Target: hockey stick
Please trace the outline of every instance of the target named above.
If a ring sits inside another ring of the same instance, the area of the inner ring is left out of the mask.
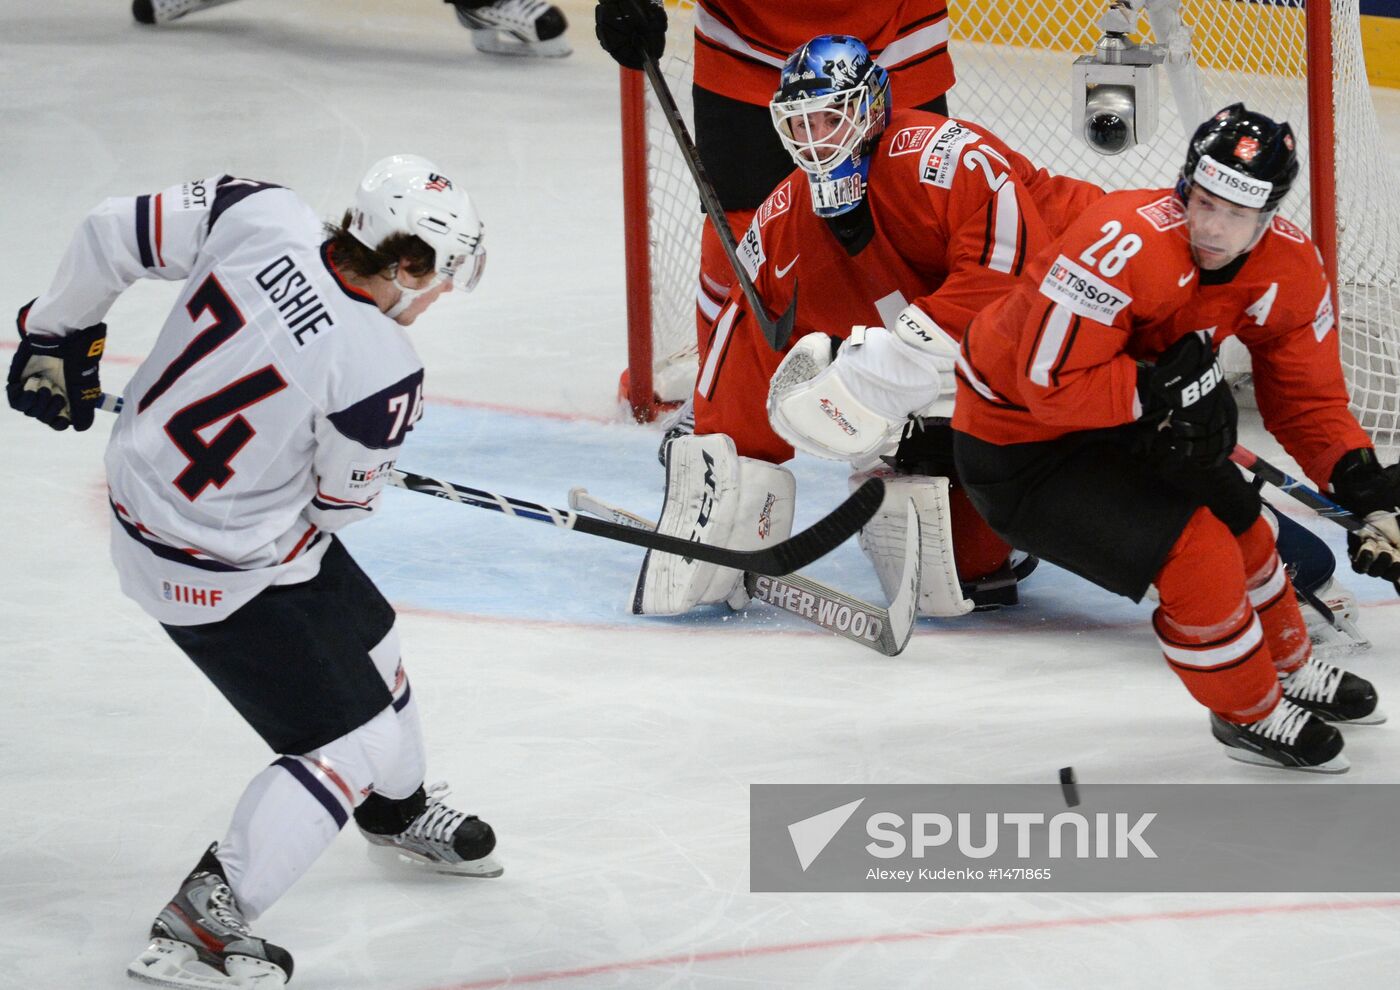
[[[1312,509],[1324,518],[1328,519],[1350,532],[1391,543],[1383,534],[1356,514],[1329,499],[1299,479],[1294,478],[1241,445],[1236,445],[1230,457],[1233,462]],[[1391,582],[1400,594],[1400,581]]]
[[[884,484],[878,477],[867,480],[839,506],[805,530],[768,548],[751,551],[737,551],[579,515],[575,512],[551,508],[539,504],[397,469],[390,473],[390,485],[472,507],[481,508],[621,542],[769,576],[782,576],[807,565],[830,552],[859,530],[873,516],[883,500]],[[97,406],[104,411],[119,413],[123,405],[121,397],[104,393]]]
[[[896,656],[906,647],[912,634],[919,591],[920,569],[919,551],[920,541],[918,517],[911,504],[908,516],[900,588],[888,609],[869,603],[799,574],[790,574],[778,579],[752,573],[744,574],[745,587],[750,596],[887,656]],[[591,495],[581,486],[569,492],[569,508],[640,529],[655,530],[654,522]]]
[[[775,321],[770,318],[758,292],[739,259],[736,239],[727,221],[724,210],[704,167],[681,112],[654,56],[644,50],[644,70],[679,147],[682,156],[696,184],[704,209],[720,240],[727,258],[766,340],[775,351],[783,351],[791,337],[797,301],[797,286],[794,282],[792,298],[787,310]]]

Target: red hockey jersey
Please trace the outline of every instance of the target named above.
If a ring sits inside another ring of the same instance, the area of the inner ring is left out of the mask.
[[[895,0],[879,3],[852,3],[847,0],[805,0],[795,3],[755,0],[699,0],[695,12],[695,84],[718,94],[752,104],[767,104],[777,87],[778,71],[787,57],[799,46],[818,34],[848,34],[863,41],[881,66],[889,70],[895,106],[919,106],[948,91],[954,83],[953,65],[948,53],[949,25],[946,3],[939,0]]]
[[[872,157],[865,200],[870,210],[869,241],[850,251],[812,210],[807,176],[799,170],[789,175],[760,207],[739,245],[740,258],[771,315],[784,312],[798,286],[793,341],[812,331],[845,339],[853,325],[892,325],[905,305],[916,305],[957,340],[980,310],[1013,289],[1026,262],[1083,204],[1103,197],[1098,186],[1047,174],[978,125],[916,110],[897,111]],[[764,410],[769,379],[784,355],[772,351],[754,323],[741,290],[736,285],[720,313],[697,384],[697,429],[730,434],[745,455],[785,461],[792,451],[768,429]],[[1043,202],[1057,221],[1049,228],[1039,208]]]
[[[1152,361],[1185,333],[1208,329],[1217,345],[1235,335],[1249,348],[1254,364],[1256,394],[1265,425],[1317,483],[1324,486],[1339,455],[1371,443],[1348,410],[1329,288],[1315,247],[1296,226],[1277,218],[1229,283],[1205,286],[1190,252],[1182,206],[1172,190],[1162,189],[1109,193],[1091,207],[1027,267],[1015,290],[980,313],[963,339],[954,427],[998,445],[1043,440],[1078,431],[1126,424],[1138,418],[1137,360]]]

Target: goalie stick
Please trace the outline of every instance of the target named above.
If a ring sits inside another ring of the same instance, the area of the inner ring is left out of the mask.
[[[1385,536],[1359,516],[1328,498],[1302,481],[1294,478],[1241,445],[1236,445],[1230,457],[1233,462],[1312,509],[1324,518],[1328,519],[1350,532],[1390,542]],[[1393,582],[1395,589],[1400,593],[1400,581]]]
[[[807,565],[829,553],[860,529],[873,516],[883,500],[884,487],[879,478],[871,478],[832,511],[805,530],[770,547],[751,551],[731,550],[590,517],[508,496],[396,469],[390,473],[390,485],[465,505],[544,523],[612,540],[769,576],[782,576]],[[96,406],[106,412],[120,413],[123,403],[121,397],[104,393]]]
[[[705,169],[682,114],[654,56],[644,50],[644,71],[679,147],[680,152],[696,185],[705,212],[718,236],[732,270],[767,341],[775,351],[783,350],[791,338],[797,301],[797,287],[794,283],[792,299],[787,309],[776,321],[771,318],[749,275],[739,259],[736,238],[728,223],[724,210]]]
[[[908,514],[900,589],[887,609],[864,601],[799,574],[774,578],[749,572],[744,575],[745,587],[750,596],[887,656],[896,656],[902,652],[911,638],[919,592],[920,570],[919,550],[920,542],[919,521],[911,502]],[[647,530],[656,529],[653,521],[593,496],[580,486],[569,492],[569,508],[621,524]]]

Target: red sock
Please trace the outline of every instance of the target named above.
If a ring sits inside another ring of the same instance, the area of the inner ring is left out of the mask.
[[[1264,513],[1252,527],[1237,538],[1243,557],[1249,599],[1260,619],[1276,670],[1284,674],[1292,672],[1305,664],[1311,655],[1311,642],[1290,578],[1277,553],[1275,532]]]
[[[957,570],[960,581],[969,583],[994,573],[1006,563],[1011,553],[1011,546],[994,533],[973,507],[965,492],[955,481],[951,481],[949,492],[951,527]]]
[[[1245,570],[1241,549],[1227,528],[1204,507],[1192,515],[1155,580],[1162,603],[1153,616],[1154,629],[1170,666],[1196,700],[1222,717],[1235,722],[1254,722],[1272,711],[1282,694],[1261,622],[1246,594]]]

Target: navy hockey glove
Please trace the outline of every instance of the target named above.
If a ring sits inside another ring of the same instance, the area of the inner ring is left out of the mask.
[[[1338,461],[1332,473],[1330,487],[1337,502],[1366,520],[1381,537],[1348,532],[1348,552],[1354,571],[1394,582],[1400,579],[1400,527],[1396,517],[1400,510],[1400,463],[1382,469],[1371,448],[1348,451]]]
[[[99,323],[63,337],[28,333],[23,326],[30,305],[25,305],[17,321],[21,341],[11,363],[5,389],[10,406],[25,415],[35,418],[59,432],[71,425],[78,431],[90,429],[94,419],[94,411],[101,395],[99,364],[105,344],[106,324]]]
[[[621,65],[629,69],[640,70],[644,67],[644,53],[648,53],[655,59],[659,60],[664,51],[667,16],[663,5],[652,0],[599,0],[595,13],[596,35],[602,47]]]
[[[1237,443],[1237,409],[1206,333],[1196,332],[1183,337],[1165,351],[1155,364],[1139,367],[1138,387],[1145,433],[1142,439],[1145,452],[1168,470],[1205,470],[1224,464]]]

